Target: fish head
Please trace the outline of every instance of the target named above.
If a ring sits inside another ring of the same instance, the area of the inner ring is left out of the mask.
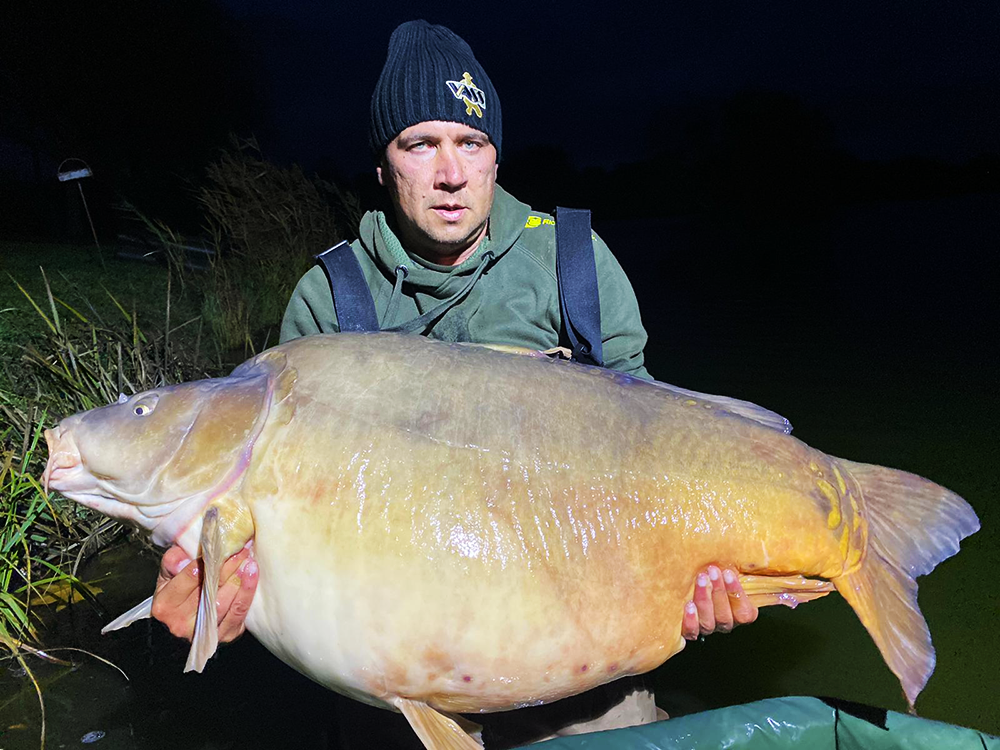
[[[250,368],[237,375],[164,387],[121,398],[115,403],[70,416],[44,432],[50,454],[42,479],[45,486],[110,517],[127,520],[154,531],[154,542],[170,543],[177,532],[179,520],[182,527],[210,501],[231,487],[249,463],[253,442],[265,421],[273,377],[263,368]],[[171,532],[156,531],[169,515]]]

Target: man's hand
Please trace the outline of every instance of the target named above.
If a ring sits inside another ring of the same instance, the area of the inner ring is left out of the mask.
[[[181,547],[173,546],[167,550],[162,559],[151,610],[152,617],[164,623],[172,634],[181,638],[192,640],[201,590],[201,571],[197,562],[189,559]],[[245,630],[245,619],[258,582],[257,565],[252,556],[252,547],[248,546],[224,562],[216,601],[219,627],[219,642],[229,642],[240,636]]]
[[[743,590],[735,570],[730,569],[720,570],[719,566],[709,565],[697,575],[693,601],[687,603],[685,607],[682,628],[682,636],[690,641],[713,632],[728,633],[737,625],[750,623],[757,619],[758,610]]]

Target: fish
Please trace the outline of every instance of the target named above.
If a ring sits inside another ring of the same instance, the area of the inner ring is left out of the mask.
[[[300,338],[267,350],[222,377],[156,388],[65,419],[44,432],[50,457],[42,478],[48,488],[101,513],[137,524],[159,545],[177,544],[206,571],[187,670],[201,671],[217,648],[215,592],[222,562],[252,540],[260,580],[246,620],[247,629],[279,659],[332,691],[401,713],[430,750],[480,747],[463,715],[508,710],[560,700],[621,677],[649,672],[683,649],[682,618],[697,572],[710,563],[733,568],[754,603],[794,605],[837,591],[858,614],[912,706],[935,668],[928,626],[918,608],[916,579],[959,550],[960,541],[980,528],[974,509],[957,494],[914,474],[827,455],[792,436],[788,420],[749,402],[696,392],[510,347],[443,342],[394,333],[343,333]],[[105,632],[149,615],[149,599],[107,626]]]

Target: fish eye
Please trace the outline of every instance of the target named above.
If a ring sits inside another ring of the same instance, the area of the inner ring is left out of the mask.
[[[135,405],[132,410],[134,415],[141,417],[150,414],[154,409],[156,401],[152,400],[147,401],[143,400]]]

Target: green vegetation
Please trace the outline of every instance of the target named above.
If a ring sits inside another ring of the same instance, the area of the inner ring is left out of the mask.
[[[8,370],[17,366],[24,346],[28,344],[43,345],[51,331],[44,318],[36,311],[27,295],[47,306],[46,285],[50,286],[56,299],[60,318],[78,320],[76,312],[99,327],[115,326],[122,318],[121,307],[146,322],[164,321],[164,305],[170,280],[162,268],[153,265],[113,259],[105,248],[106,269],[102,267],[94,248],[69,245],[0,242],[0,366]],[[171,317],[176,325],[197,317],[197,302],[192,295],[182,296],[177,289],[173,293]],[[1,375],[0,384],[19,379]]]
[[[356,198],[339,190],[334,184],[306,176],[299,167],[280,168],[262,159],[255,141],[233,141],[233,147],[208,168],[208,182],[198,195],[214,245],[211,273],[191,276],[203,299],[201,313],[213,336],[224,350],[239,347],[251,351],[276,342],[278,325],[295,283],[312,264],[315,254],[340,241],[345,235],[356,235],[361,212]]]

